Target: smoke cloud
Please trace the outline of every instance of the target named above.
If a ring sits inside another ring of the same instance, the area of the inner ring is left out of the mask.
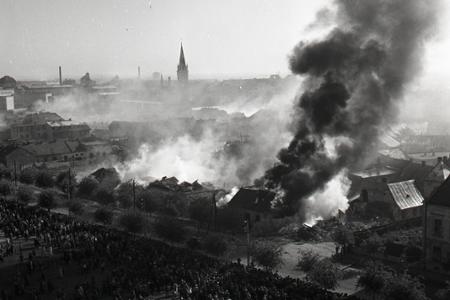
[[[341,0],[335,1],[337,26],[322,39],[311,42],[301,42],[295,47],[289,60],[290,68],[293,73],[305,76],[304,91],[297,99],[293,124],[295,134],[288,147],[282,149],[278,155],[279,163],[267,171],[265,176],[266,184],[269,188],[284,190],[283,209],[286,214],[293,214],[299,211],[305,220],[316,214],[327,213],[315,208],[325,197],[334,197],[326,191],[335,185],[335,190],[344,191],[342,179],[334,179],[339,188],[334,184],[326,185],[334,178],[342,178],[344,169],[359,167],[365,163],[365,159],[375,150],[380,133],[395,120],[398,113],[398,105],[406,86],[420,72],[420,61],[424,48],[424,41],[433,35],[438,9],[437,1],[417,0],[384,0],[370,1]],[[340,203],[342,192],[335,199]]]
[[[47,103],[41,102],[36,104],[36,109],[55,112],[64,117],[87,123],[93,128],[107,128],[111,121],[127,121],[115,124],[114,128],[121,127],[113,134],[124,135],[127,139],[128,160],[121,162],[113,160],[92,166],[83,173],[88,173],[99,167],[115,167],[124,180],[133,178],[142,182],[147,182],[166,176],[175,176],[181,181],[209,182],[220,188],[248,185],[264,174],[265,170],[274,164],[280,145],[287,145],[292,136],[288,128],[293,103],[299,82],[296,77],[276,80],[268,79],[242,81],[243,87],[236,92],[236,81],[193,83],[189,86],[188,101],[177,86],[170,88],[161,88],[157,85],[149,93],[144,86],[127,86],[123,83],[119,94],[113,99],[104,99],[96,95],[79,92],[59,97],[52,102]],[[200,111],[194,109],[202,106],[226,107],[228,112],[211,109]],[[137,94],[140,101],[131,101],[130,95]]]

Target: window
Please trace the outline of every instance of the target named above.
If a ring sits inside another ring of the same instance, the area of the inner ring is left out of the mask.
[[[442,237],[442,220],[440,219],[435,219],[434,222],[433,231],[433,235],[437,237]]]
[[[441,248],[437,246],[434,246],[432,249],[432,257],[433,261],[437,261],[437,262],[441,261]]]
[[[362,200],[365,202],[369,201],[368,200],[368,191],[365,189],[363,189],[361,193]]]

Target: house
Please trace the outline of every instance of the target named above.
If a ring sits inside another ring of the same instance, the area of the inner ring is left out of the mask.
[[[396,221],[405,220],[415,218],[419,218],[422,214],[422,205],[424,199],[420,192],[415,185],[413,180],[409,180],[407,181],[391,183],[387,184],[388,188],[392,201],[392,215]]]
[[[426,267],[429,270],[441,272],[450,273],[450,178],[448,177],[433,193],[430,198],[426,199],[425,203],[424,212],[425,217],[424,222],[424,248]]]
[[[348,197],[349,199],[354,200],[360,198],[364,202],[389,201],[386,196],[387,196],[387,189],[386,184],[393,181],[397,176],[398,172],[394,169],[380,166],[376,166],[376,167],[358,172],[354,172],[349,176],[352,182]]]
[[[11,145],[6,147],[0,151],[0,161],[8,167],[15,167],[14,166],[21,168],[36,163],[61,162],[68,162],[85,160],[87,155],[87,150],[84,145],[77,141],[63,141],[59,141],[38,143],[23,145]]]
[[[272,202],[275,197],[275,193],[271,191],[247,187],[245,188],[241,188],[230,201],[227,205],[227,207],[234,210],[241,215],[243,220],[250,220],[250,222],[258,222],[265,219],[270,219],[272,216],[271,212]]]

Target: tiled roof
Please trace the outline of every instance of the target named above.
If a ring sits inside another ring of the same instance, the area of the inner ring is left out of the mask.
[[[38,156],[55,155],[67,154],[75,152],[80,152],[84,151],[85,146],[76,141],[57,141],[53,142],[49,142],[36,144],[31,144],[20,147],[25,150]]]
[[[414,207],[421,206],[424,199],[420,192],[416,187],[413,180],[406,181],[393,183],[388,184],[389,190],[394,200],[397,205],[401,210]]]

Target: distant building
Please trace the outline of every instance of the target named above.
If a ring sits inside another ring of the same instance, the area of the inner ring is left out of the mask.
[[[433,194],[430,198],[425,201],[424,240],[424,248],[426,264],[427,269],[440,272],[450,273],[450,178],[447,178],[444,182]]]
[[[243,220],[249,220],[252,224],[272,217],[271,208],[272,202],[275,197],[275,193],[271,191],[253,188],[241,188],[236,194],[230,201],[227,205],[227,207],[236,211],[236,213],[240,214]]]
[[[32,141],[51,141],[59,139],[80,139],[89,135],[90,129],[86,123],[80,123],[69,120],[65,120],[56,113],[43,112],[26,115],[21,123],[16,123],[11,126],[11,139],[15,140]]]
[[[188,65],[186,63],[184,54],[183,45],[181,44],[180,52],[179,63],[177,69],[177,77],[178,81],[183,82],[187,82],[189,79],[188,69]]]
[[[9,89],[3,90],[5,89],[0,89],[0,111],[3,111],[14,110],[14,91],[13,89]]]
[[[38,100],[46,103],[51,102],[57,97],[63,95],[70,93],[73,89],[73,85],[51,85],[44,83],[21,83],[21,85],[16,88],[14,94],[14,109],[25,108],[32,108]]]

